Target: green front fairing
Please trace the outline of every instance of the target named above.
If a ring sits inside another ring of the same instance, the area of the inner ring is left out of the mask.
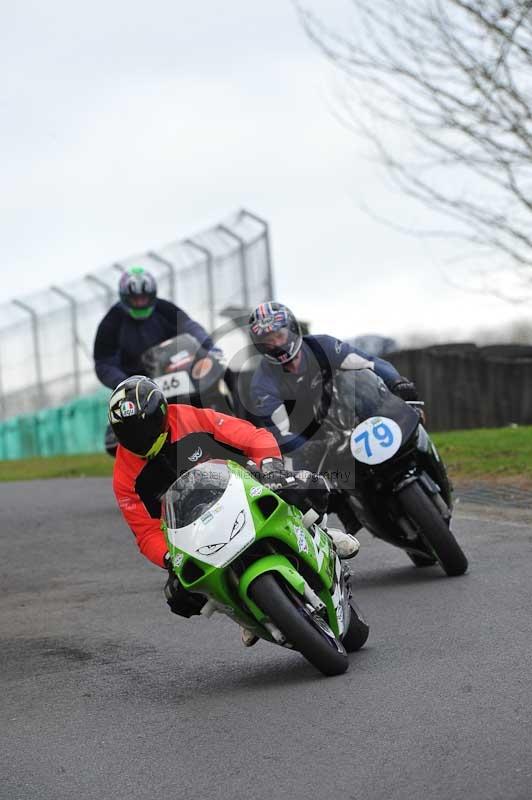
[[[261,623],[267,618],[261,610],[251,599],[248,595],[248,590],[251,584],[258,576],[267,572],[275,572],[281,575],[300,595],[304,594],[305,581],[286,557],[280,554],[266,556],[261,558],[248,567],[241,577],[239,584],[239,590],[240,598],[251,611],[254,617]]]
[[[290,506],[256,480],[242,466],[230,461],[227,466],[243,482],[255,530],[255,542],[265,539],[282,541],[293,552],[293,556],[277,553],[260,557],[250,563],[239,577],[238,586],[231,582],[231,563],[221,568],[212,566],[205,561],[182,552],[167,539],[168,548],[176,573],[185,588],[205,595],[222,606],[228,615],[246,627],[253,629],[264,638],[272,639],[260,623],[264,620],[264,615],[248,596],[248,589],[253,580],[265,572],[278,572],[299,594],[303,594],[305,581],[298,570],[298,562],[306,564],[320,579],[323,588],[317,594],[327,607],[329,626],[338,635],[338,623],[331,595],[334,573],[334,556],[329,537],[323,532],[315,528],[315,537],[303,526],[301,513],[296,507]],[[271,497],[277,505],[274,511],[261,509],[261,499]],[[190,576],[190,561],[204,574]],[[236,558],[245,557],[246,551],[254,547],[254,542]]]

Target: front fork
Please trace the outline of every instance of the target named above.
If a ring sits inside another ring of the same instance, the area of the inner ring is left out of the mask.
[[[418,429],[416,447],[419,455],[420,465],[426,477],[429,477],[428,473],[432,472],[433,477],[436,484],[436,488],[447,507],[452,511],[452,485],[450,481],[444,464],[435,446],[424,427],[421,424]],[[429,494],[435,494],[432,488],[427,485],[425,487]]]
[[[436,508],[450,529],[452,515],[451,510],[442,497],[440,488],[425,471],[419,474],[413,473],[405,477],[394,486],[394,493],[398,493],[407,486],[414,482],[418,482],[426,495],[430,497]],[[398,518],[398,523],[412,547],[404,548],[419,554],[433,556],[433,553],[428,550],[425,544],[406,516],[402,515]]]
[[[393,490],[395,494],[399,493],[403,488],[412,483],[417,481],[421,485],[424,492],[430,496],[444,520],[449,523],[451,516],[451,509],[447,504],[442,497],[440,486],[425,472],[408,475],[402,479],[395,485]]]

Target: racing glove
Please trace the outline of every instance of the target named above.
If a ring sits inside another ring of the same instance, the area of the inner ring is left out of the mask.
[[[330,489],[323,477],[306,470],[301,470],[295,473],[286,470],[281,459],[269,458],[262,461],[260,481],[272,491],[276,493],[286,502],[297,507],[305,514],[311,507],[322,517],[327,509]]]
[[[419,399],[417,389],[414,383],[407,378],[402,376],[401,376],[389,387],[392,393],[393,393],[405,401],[416,401]]]
[[[183,587],[178,578],[173,571],[169,556],[167,553],[164,559],[165,565],[169,572],[169,576],[164,588],[164,592],[166,600],[171,612],[186,618],[200,614],[201,610],[207,601],[206,598],[199,594],[190,592]]]
[[[282,459],[272,457],[264,459],[261,464],[260,471],[257,477],[260,482],[269,489],[274,492],[278,492],[288,486],[293,486],[296,480],[292,472],[286,469]]]

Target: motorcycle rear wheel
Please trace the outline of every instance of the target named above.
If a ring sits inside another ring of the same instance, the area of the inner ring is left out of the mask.
[[[417,482],[411,482],[397,494],[405,512],[418,529],[420,537],[426,544],[448,576],[456,576],[464,574],[468,567],[468,561],[460,546],[436,506],[426,494]]]
[[[330,676],[342,674],[347,670],[349,662],[345,648],[337,639],[332,639],[318,624],[300,596],[290,590],[282,580],[270,573],[265,573],[255,579],[249,589],[250,597],[285,637],[287,641],[324,675]]]

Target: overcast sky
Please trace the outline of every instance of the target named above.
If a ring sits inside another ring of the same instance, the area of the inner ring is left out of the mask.
[[[450,286],[443,275],[449,259],[458,254],[457,245],[410,238],[372,221],[360,208],[364,204],[404,225],[412,225],[421,211],[390,191],[363,143],[338,122],[331,110],[335,105],[335,79],[331,69],[305,37],[289,0],[270,0],[266,3],[232,0],[126,2],[94,0],[84,4],[51,0],[43,2],[2,3],[1,91],[2,227],[2,301],[77,276],[121,258],[198,232],[243,206],[269,220],[271,227],[277,297],[313,323],[313,330],[344,336],[370,332],[397,335],[408,331],[444,329],[457,338],[475,327],[500,324],[525,313],[490,297],[474,297]],[[314,7],[325,13],[346,5],[342,0],[315,0]]]

